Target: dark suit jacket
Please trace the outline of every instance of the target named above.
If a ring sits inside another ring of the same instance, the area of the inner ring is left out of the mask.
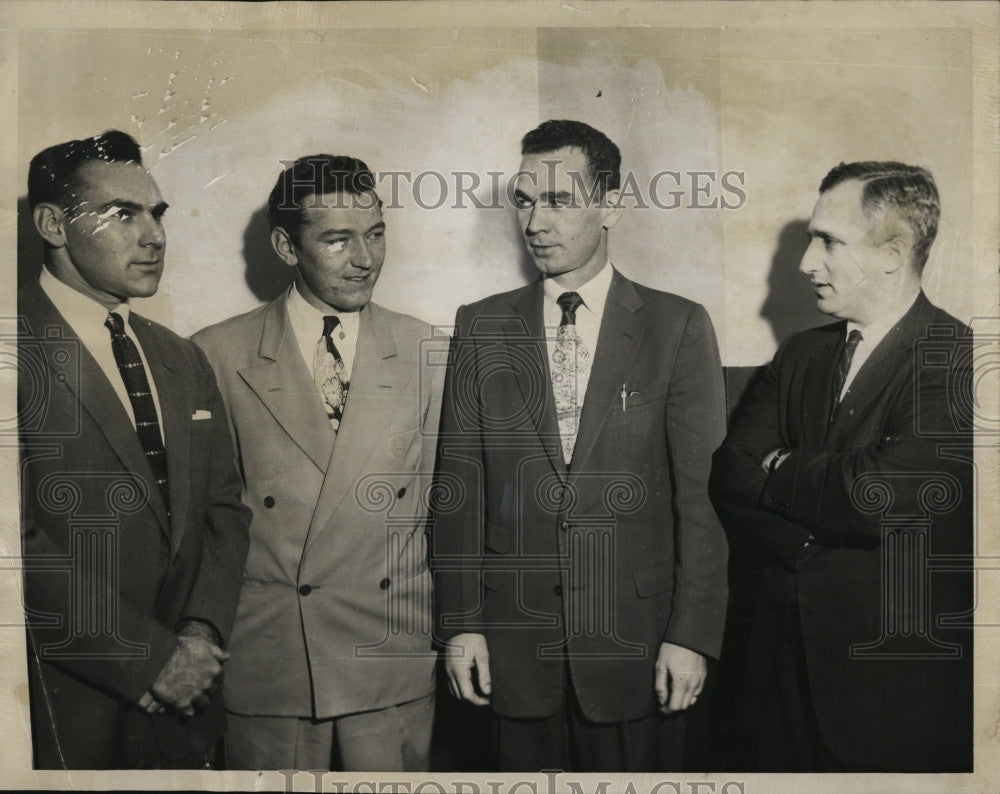
[[[201,754],[223,730],[218,704],[190,722],[171,716],[147,717],[135,704],[154,681],[176,647],[176,629],[185,618],[206,621],[226,637],[233,620],[247,545],[248,509],[242,506],[225,411],[210,367],[198,347],[132,312],[129,321],[143,348],[159,396],[168,461],[170,501],[169,517],[129,417],[105,375],[36,282],[19,292],[19,427],[21,447],[22,540],[35,765],[40,768],[102,768],[144,765]]]
[[[551,715],[557,708],[567,653],[574,687],[586,717],[599,722],[631,721],[655,712],[654,665],[661,642],[671,642],[713,657],[720,647],[726,596],[726,542],[706,492],[711,454],[721,439],[725,413],[721,368],[712,325],[704,308],[682,298],[638,285],[616,271],[608,294],[571,468],[563,463],[544,340],[541,281],[459,309],[442,415],[438,497],[433,534],[437,628],[441,639],[468,631],[486,635],[490,657],[493,708],[501,715],[526,718]]]
[[[971,768],[972,688],[971,631],[968,612],[972,609],[972,492],[971,467],[961,461],[969,452],[971,432],[961,409],[970,371],[968,328],[931,304],[921,292],[913,307],[879,344],[857,374],[830,424],[832,374],[845,341],[844,321],[799,333],[785,342],[748,395],[713,463],[711,490],[713,501],[730,535],[743,535],[771,555],[762,583],[746,686],[748,712],[756,713],[781,633],[781,615],[796,603],[812,698],[824,742],[834,758],[853,766],[901,770]],[[793,453],[768,477],[759,462],[777,447],[790,447]]]

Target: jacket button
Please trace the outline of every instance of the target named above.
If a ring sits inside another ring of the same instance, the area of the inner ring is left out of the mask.
[[[271,496],[266,496],[263,501],[264,506],[269,509],[274,507],[275,503],[275,499]]]
[[[561,597],[563,593],[563,589],[561,585],[562,584],[557,584],[553,589],[554,594],[557,596]]]
[[[389,589],[391,582],[390,578],[386,577],[381,580],[379,584],[380,589],[385,590]]]
[[[312,591],[312,587],[307,584],[302,584],[298,589],[299,594],[302,596],[308,596]]]
[[[570,522],[566,521],[563,521],[560,527],[563,532],[569,531],[570,527]]]
[[[396,496],[398,499],[402,499],[405,496],[406,492],[406,487],[402,487],[397,491]]]

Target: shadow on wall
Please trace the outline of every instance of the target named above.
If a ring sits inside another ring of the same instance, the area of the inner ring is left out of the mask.
[[[295,271],[282,262],[272,248],[270,238],[271,231],[267,215],[267,206],[265,205],[256,210],[251,216],[243,235],[243,257],[246,265],[245,278],[247,285],[256,298],[262,302],[270,302],[292,283]]]
[[[518,266],[517,271],[524,283],[533,282],[539,277],[539,273],[532,260],[524,242],[517,213],[510,205],[506,191],[495,184],[490,189],[474,195],[480,206],[474,209],[476,213],[476,223],[472,249],[476,251],[494,251],[498,245],[510,245],[509,254],[512,260],[516,256]]]
[[[17,283],[18,287],[28,284],[38,276],[44,259],[45,249],[44,243],[35,229],[32,215],[29,209],[27,195],[19,197],[17,204]]]
[[[809,244],[808,220],[798,219],[786,224],[779,234],[776,249],[771,261],[771,268],[768,278],[768,295],[760,310],[760,316],[767,321],[777,342],[781,343],[795,332],[827,323],[832,319],[820,312],[816,307],[816,299],[807,276],[803,275],[797,268]]]

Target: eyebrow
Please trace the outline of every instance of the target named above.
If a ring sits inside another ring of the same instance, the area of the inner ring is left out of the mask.
[[[97,210],[99,214],[114,208],[121,208],[136,211],[140,211],[144,209],[143,205],[133,201],[116,198],[104,203]],[[166,202],[160,202],[150,207],[150,211],[152,215],[157,216],[163,215],[169,206]]]
[[[347,229],[327,229],[317,236],[320,238],[350,236],[356,233],[354,229],[349,228]],[[383,230],[387,227],[385,223],[380,221],[362,233],[366,235],[374,231]]]
[[[574,196],[572,192],[563,190],[561,191],[550,191],[540,194],[536,200],[549,201],[558,199],[565,200],[572,200]],[[515,197],[524,198],[532,201],[533,199],[521,190],[515,190]]]
[[[840,242],[839,238],[827,232],[809,227],[807,230],[807,234],[810,239],[818,238],[824,242],[834,242],[832,241]]]

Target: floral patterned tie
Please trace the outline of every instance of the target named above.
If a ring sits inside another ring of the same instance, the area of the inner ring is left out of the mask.
[[[343,359],[332,338],[332,333],[340,324],[338,316],[324,316],[323,336],[318,342],[314,357],[314,380],[323,398],[328,417],[335,432],[339,430],[349,390],[349,380]],[[339,336],[342,340],[345,336],[341,330]]]
[[[591,370],[591,356],[578,333],[575,312],[583,302],[577,292],[565,292],[556,300],[562,310],[562,316],[551,358],[551,373],[554,398],[563,451],[564,461],[569,464],[573,455],[585,393]]]

